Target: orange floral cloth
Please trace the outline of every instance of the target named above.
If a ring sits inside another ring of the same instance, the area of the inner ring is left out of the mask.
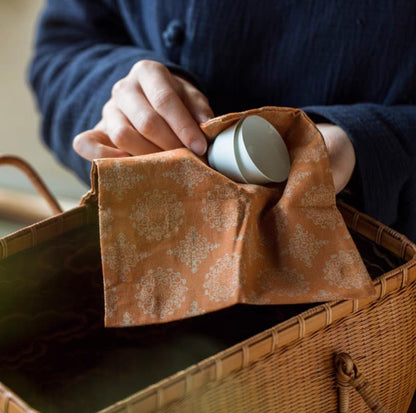
[[[285,140],[291,159],[291,169],[287,183],[265,186],[236,183],[210,168],[203,159],[196,156],[185,148],[143,156],[118,159],[94,160],[99,199],[100,236],[105,294],[105,323],[107,327],[141,325],[172,321],[221,309],[238,303],[261,304],[291,304],[355,298],[371,295],[374,291],[371,280],[336,205],[334,188],[327,151],[322,138],[315,126],[302,111],[295,109],[266,107],[261,109],[226,115],[212,120],[201,126],[211,140],[220,132],[243,117],[257,113],[275,126]]]

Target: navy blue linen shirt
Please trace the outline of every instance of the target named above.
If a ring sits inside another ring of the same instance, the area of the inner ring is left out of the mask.
[[[342,127],[352,140],[357,156],[357,174],[360,190],[360,208],[370,215],[395,228],[416,240],[416,2],[412,0],[277,0],[87,0],[49,0],[40,21],[35,54],[30,71],[30,81],[35,91],[43,117],[43,138],[63,163],[74,170],[85,182],[89,181],[90,163],[80,158],[72,149],[72,138],[80,132],[91,128],[99,121],[103,105],[109,98],[113,84],[128,73],[134,63],[142,59],[156,60],[194,79],[206,94],[216,115],[268,105],[301,107],[313,118],[327,120]]]

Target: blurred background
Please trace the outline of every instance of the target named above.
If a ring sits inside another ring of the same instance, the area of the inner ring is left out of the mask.
[[[37,20],[44,4],[44,0],[0,0],[0,125],[2,126],[0,134],[0,154],[15,154],[28,161],[38,172],[52,192],[59,200],[65,210],[77,205],[82,195],[89,189],[83,184],[70,172],[56,162],[53,156],[40,140],[40,117],[37,111],[35,101],[26,81],[28,66],[32,53]],[[12,232],[29,223],[37,221],[51,213],[44,202],[38,196],[27,179],[21,172],[9,167],[0,166],[0,237]]]

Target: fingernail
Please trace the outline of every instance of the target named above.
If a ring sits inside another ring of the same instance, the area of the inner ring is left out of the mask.
[[[206,141],[198,140],[196,140],[191,143],[190,148],[193,152],[201,156],[206,152],[207,146],[207,145]]]
[[[207,114],[199,114],[197,117],[198,122],[203,123],[207,122],[208,121],[213,117]]]

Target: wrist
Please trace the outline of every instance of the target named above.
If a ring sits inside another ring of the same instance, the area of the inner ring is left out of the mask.
[[[327,123],[320,123],[316,125],[321,133],[327,148],[332,171],[335,189],[337,194],[343,190],[349,184],[355,168],[356,160],[355,151],[351,141],[345,131],[341,128],[339,126]]]

